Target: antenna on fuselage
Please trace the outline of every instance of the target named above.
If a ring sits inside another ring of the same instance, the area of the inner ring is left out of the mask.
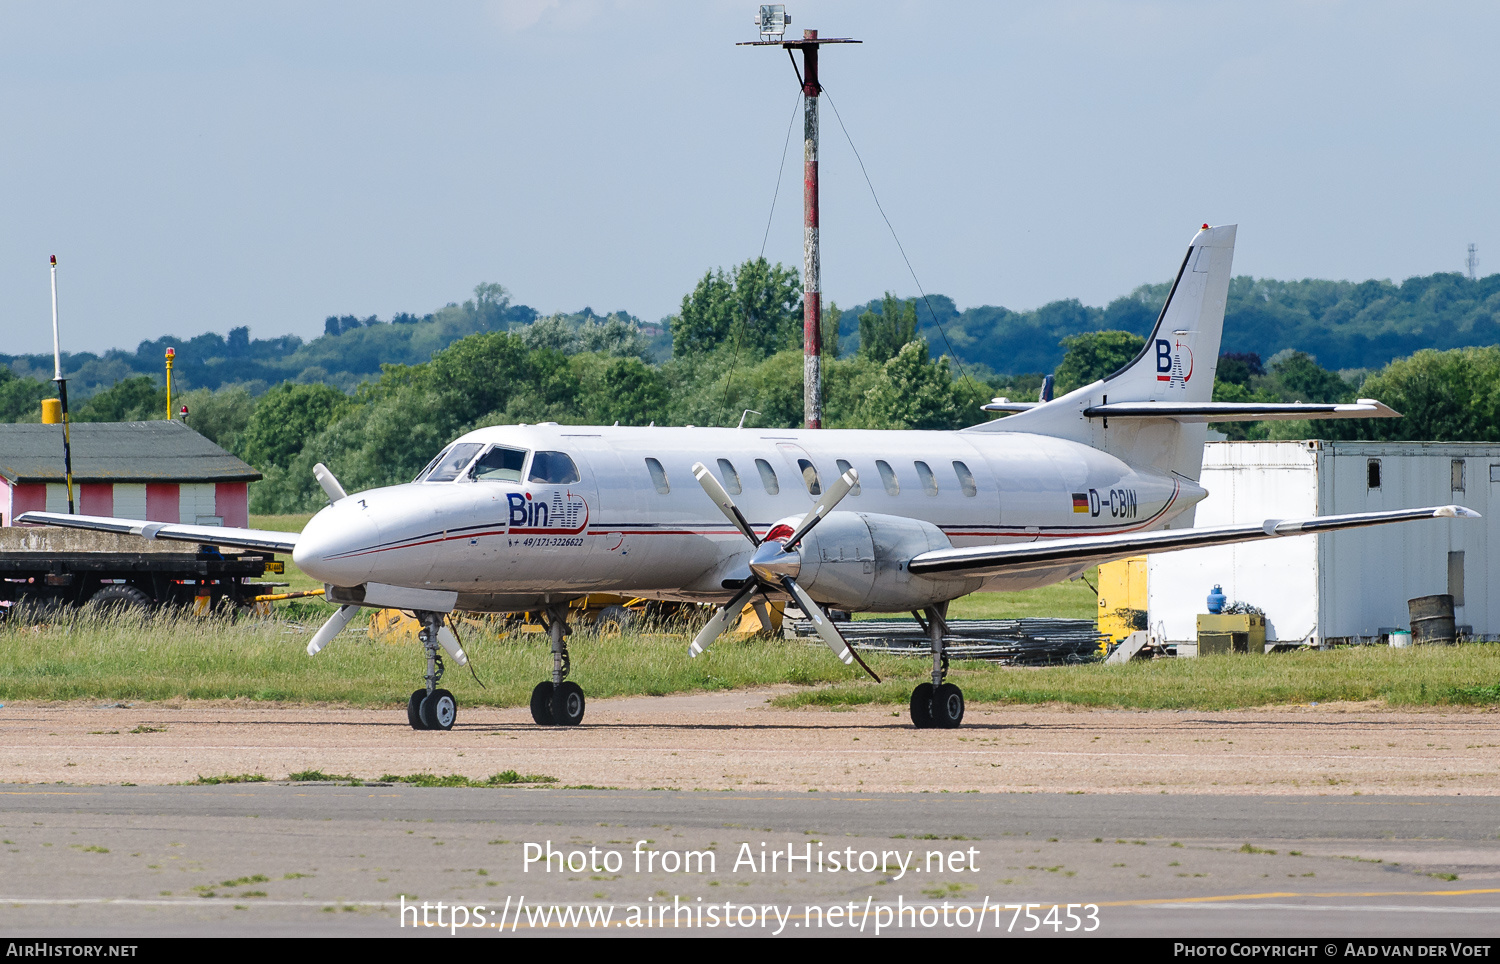
[[[759,415],[763,413],[758,411],[747,409],[742,413],[742,415],[737,428],[741,430],[744,426],[745,419],[748,414],[755,414]]]

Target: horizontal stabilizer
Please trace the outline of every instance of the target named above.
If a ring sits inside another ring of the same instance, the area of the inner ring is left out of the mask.
[[[1401,414],[1375,399],[1360,399],[1351,404],[1197,402],[1162,402],[1154,401],[1109,403],[1090,406],[1082,413],[1089,418],[1118,419],[1135,419],[1168,418],[1181,422],[1208,422],[1364,418],[1399,418]],[[986,405],[985,410],[1010,411],[1017,409],[999,409]]]
[[[1214,546],[1391,523],[1436,518],[1480,518],[1479,513],[1460,505],[1433,507],[1327,516],[1301,520],[1268,520],[1263,523],[1075,538],[1046,539],[1029,543],[940,549],[917,554],[907,566],[913,575],[936,576],[948,575],[987,576],[1101,563],[1138,554]]]
[[[1014,413],[1026,411],[1037,407],[1042,402],[1015,402],[1003,397],[992,398],[990,403],[981,406],[981,410],[992,412],[1001,412]]]
[[[279,553],[292,553],[298,538],[298,533],[216,526],[185,525],[115,518],[32,511],[16,516],[16,523],[47,525],[87,530],[137,535],[147,539],[158,539]]]

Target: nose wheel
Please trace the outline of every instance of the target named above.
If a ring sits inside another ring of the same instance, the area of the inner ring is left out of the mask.
[[[417,636],[425,648],[427,660],[426,688],[413,691],[408,701],[407,716],[409,725],[416,730],[450,730],[456,721],[457,711],[456,700],[451,692],[437,687],[445,671],[437,634],[442,624],[442,614],[423,612],[418,614],[424,626]]]
[[[532,692],[530,706],[533,720],[540,725],[574,726],[582,722],[587,702],[582,687],[566,679],[570,669],[570,659],[565,639],[568,629],[566,622],[566,608],[554,607],[547,611],[545,619],[552,645],[553,665],[553,678],[539,683]]]

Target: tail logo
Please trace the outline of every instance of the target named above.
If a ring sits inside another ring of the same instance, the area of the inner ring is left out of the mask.
[[[1174,342],[1159,338],[1155,340],[1155,349],[1157,381],[1167,383],[1171,387],[1186,387],[1192,376],[1193,370],[1193,354],[1189,345],[1180,337]]]

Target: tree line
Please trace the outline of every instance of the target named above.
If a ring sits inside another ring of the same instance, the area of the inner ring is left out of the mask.
[[[376,356],[395,345],[376,375],[344,384],[306,368],[265,388],[242,381],[178,390],[173,401],[189,407],[189,424],[266,474],[252,489],[253,512],[309,512],[324,501],[310,468],[325,461],[348,486],[360,488],[409,480],[451,438],[482,425],[551,421],[569,424],[735,425],[746,411],[748,426],[787,428],[802,424],[801,292],[795,271],[760,259],[706,273],[657,331],[618,311],[602,317],[591,311],[546,316],[512,305],[500,285],[481,285],[474,299],[421,318],[396,316],[391,322],[345,316],[329,319],[325,336],[291,351],[305,362],[348,338]],[[1408,416],[1402,420],[1246,423],[1222,426],[1234,438],[1366,438],[1500,441],[1500,346],[1415,352],[1376,371],[1335,371],[1305,351],[1226,351],[1220,360],[1214,398],[1232,401],[1348,401],[1360,394],[1379,398]],[[934,356],[922,317],[930,303],[889,294],[846,311],[830,303],[824,313],[825,425],[835,428],[951,429],[984,420],[978,407],[994,395],[1034,399],[1042,374],[1000,374],[989,366]],[[1108,316],[1147,331],[1156,316],[1144,288],[1133,306],[1081,310],[1100,313],[1054,341],[1059,394],[1117,370],[1145,345],[1137,330],[1088,328]],[[74,405],[75,420],[124,421],[164,417],[165,389],[152,375],[120,378]],[[0,366],[0,416],[33,421],[52,385]],[[265,348],[238,328],[222,344],[244,361]],[[943,345],[962,345],[969,332],[950,328]],[[196,371],[182,361],[193,349],[190,341],[178,350],[178,371]],[[1061,324],[1047,305],[1031,315]],[[154,355],[156,342],[139,350]]]

